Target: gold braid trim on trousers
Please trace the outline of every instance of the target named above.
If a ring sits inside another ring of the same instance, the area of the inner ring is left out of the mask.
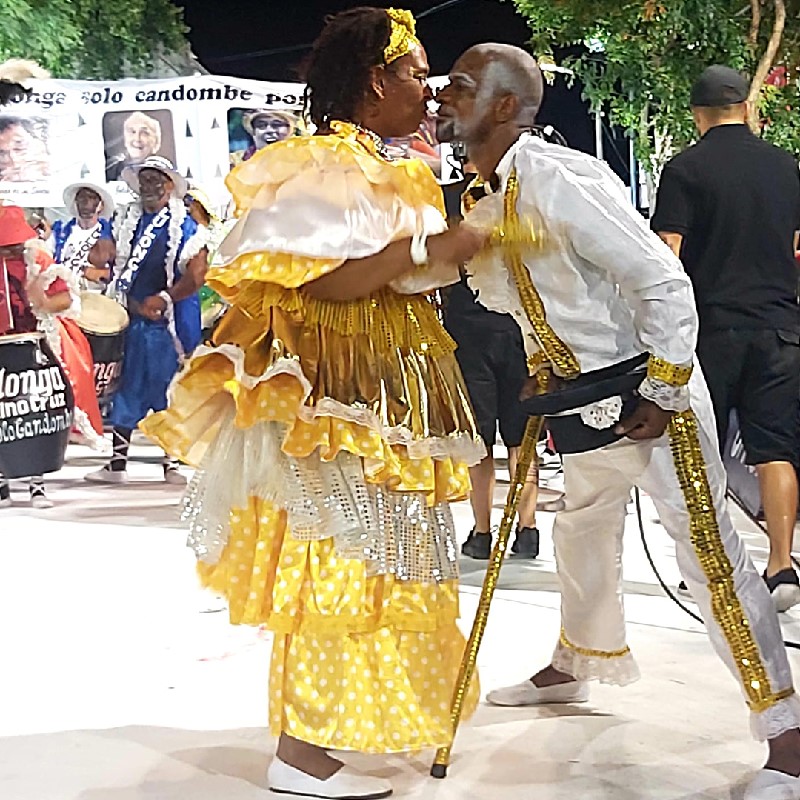
[[[795,693],[792,688],[779,692],[773,692],[759,649],[734,586],[733,567],[722,543],[698,433],[696,417],[690,410],[674,415],[669,426],[669,435],[677,477],[684,497],[690,520],[690,541],[707,580],[713,617],[721,629],[730,649],[746,695],[749,708],[756,713],[763,712]]]
[[[579,647],[570,642],[562,628],[559,641],[561,646],[587,658],[614,659],[624,657],[630,653],[630,648],[626,646],[625,648],[615,651],[609,651],[597,650]]]
[[[577,377],[580,373],[580,364],[572,351],[556,334],[546,321],[546,312],[540,296],[523,261],[521,248],[515,245],[513,233],[521,227],[517,207],[519,193],[519,185],[516,169],[509,176],[504,197],[504,228],[510,240],[509,245],[504,247],[507,265],[512,275],[525,313],[533,329],[541,349],[557,375],[567,379]]]

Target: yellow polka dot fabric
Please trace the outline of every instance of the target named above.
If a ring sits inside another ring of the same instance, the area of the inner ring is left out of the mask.
[[[440,746],[449,743],[449,707],[465,642],[455,623],[458,615],[458,591],[455,582],[425,585],[395,580],[391,575],[367,577],[365,563],[336,556],[332,538],[314,542],[296,542],[287,530],[285,514],[264,501],[252,497],[249,508],[232,511],[230,539],[218,564],[198,566],[203,584],[228,596],[232,623],[265,624],[275,633],[270,680],[270,727],[276,735],[283,732],[322,747],[378,753],[407,751]],[[478,688],[475,681],[466,706],[468,714],[477,704]]]

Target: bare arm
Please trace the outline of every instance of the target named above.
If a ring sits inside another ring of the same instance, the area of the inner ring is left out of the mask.
[[[72,301],[69,291],[65,291],[50,296],[44,295],[38,304],[38,309],[46,313],[53,314],[58,314],[70,308]]]
[[[114,261],[116,254],[116,250],[115,243],[109,239],[99,239],[91,249],[88,255],[88,260],[90,264],[97,268],[107,270],[109,264]]]
[[[680,257],[680,253],[683,237],[681,234],[668,232],[659,231],[658,235],[670,248],[677,257]]]
[[[177,303],[195,294],[203,285],[208,267],[208,251],[204,248],[187,263],[181,276],[177,283],[167,291],[173,302]],[[136,304],[131,303],[131,307],[135,312],[155,322],[162,318],[167,309],[167,303],[164,298],[157,295],[153,295],[144,299],[141,303]]]
[[[365,298],[402,275],[416,268],[410,256],[411,238],[405,238],[391,243],[380,252],[364,258],[348,260],[334,271],[307,284],[305,289],[310,296],[318,300],[341,302]],[[485,240],[485,235],[463,225],[429,238],[426,242],[430,261],[460,264],[466,262],[482,247]]]
[[[174,302],[178,302],[187,298],[194,294],[203,286],[208,268],[208,251],[204,247],[199,253],[190,260],[184,269],[183,273],[178,281],[168,292]]]

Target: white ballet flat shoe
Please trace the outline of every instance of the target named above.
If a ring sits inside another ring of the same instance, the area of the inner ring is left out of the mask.
[[[486,699],[488,703],[499,706],[525,706],[549,704],[560,704],[583,703],[588,701],[589,693],[589,687],[587,682],[575,681],[544,687],[536,687],[529,679],[518,684],[493,690],[487,694]]]
[[[387,781],[358,773],[345,766],[329,778],[325,780],[318,779],[291,766],[275,757],[270,764],[267,777],[270,791],[277,794],[292,795],[302,797],[319,798],[323,800],[378,800],[392,795],[392,787]]]
[[[800,779],[784,773],[769,769],[762,769],[757,774],[744,793],[743,800],[800,800]]]

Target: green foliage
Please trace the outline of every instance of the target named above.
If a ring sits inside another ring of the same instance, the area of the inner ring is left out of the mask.
[[[168,0],[3,0],[0,4],[0,61],[13,57],[33,59],[52,72],[55,77],[116,79],[126,76],[136,77],[145,74],[152,66],[159,51],[182,51],[187,48],[186,33],[181,11]]]
[[[756,47],[750,47],[751,6],[748,0],[512,0],[530,25],[532,52],[541,57],[552,56],[553,50],[580,44],[579,54],[562,61],[583,81],[585,96],[594,108],[602,108],[612,122],[636,134],[638,156],[656,172],[670,154],[686,146],[696,137],[689,109],[689,91],[694,80],[706,66],[719,62],[753,74],[771,32],[773,2],[767,0],[760,5],[763,15]],[[769,121],[764,135],[796,152],[800,152],[800,127],[786,107],[799,108],[796,87],[779,91],[767,87],[762,104]],[[788,20],[779,61],[791,60],[800,32],[797,16],[800,0],[788,0]]]

